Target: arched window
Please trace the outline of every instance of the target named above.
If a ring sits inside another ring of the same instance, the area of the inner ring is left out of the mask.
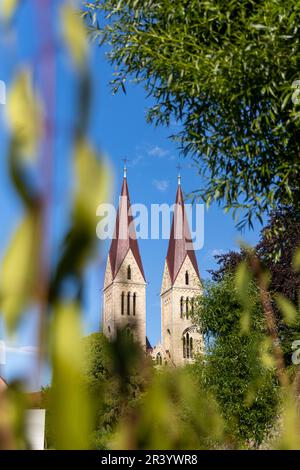
[[[129,317],[130,313],[130,296],[131,296],[130,292],[128,292],[127,297],[127,314]]]
[[[158,353],[156,356],[156,361],[157,365],[162,365],[162,358],[161,353]]]
[[[184,299],[185,298],[181,297],[180,302],[180,317],[183,318],[183,313],[184,303]]]
[[[188,271],[186,271],[185,276],[185,284],[188,285],[189,285],[189,275]]]
[[[137,295],[135,292],[133,295],[133,314],[135,317],[136,313],[136,299]]]
[[[191,312],[193,316],[194,313],[194,298],[192,298],[191,301]]]
[[[187,297],[186,300],[186,317],[188,320],[189,314],[189,297]]]
[[[193,339],[188,332],[183,336],[182,341],[183,339],[183,358],[187,358],[187,359],[191,358],[192,360],[193,356]]]
[[[124,315],[124,308],[125,298],[125,294],[126,293],[122,292],[121,297],[121,315]]]
[[[183,358],[186,358],[186,339],[184,335],[183,338]]]
[[[127,279],[130,280],[131,280],[131,269],[130,265],[128,265],[127,270]]]
[[[190,358],[190,338],[189,333],[186,333],[186,358]]]

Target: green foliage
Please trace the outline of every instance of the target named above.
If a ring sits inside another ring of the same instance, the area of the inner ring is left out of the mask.
[[[84,369],[88,382],[89,386],[93,387],[95,383],[97,386],[103,380],[107,379],[109,375],[108,373],[109,361],[107,350],[107,338],[101,333],[94,333],[83,339],[84,361],[85,365]]]
[[[298,340],[300,333],[300,313],[298,303],[300,288],[300,277],[297,268],[297,248],[300,243],[300,212],[291,207],[281,207],[272,213],[266,225],[262,230],[259,242],[254,249],[255,254],[270,274],[269,290],[271,295],[272,305],[274,311],[276,324],[286,364],[291,365],[291,346],[294,340]],[[229,274],[234,274],[237,268],[240,272],[238,277],[241,286],[247,285],[247,279],[242,277],[250,276],[247,266],[249,254],[243,247],[239,252],[231,251],[216,257],[219,268],[210,272],[214,281],[220,281]]]
[[[113,342],[109,343],[102,333],[95,333],[83,339],[85,382],[85,394],[87,391],[89,403],[93,405],[93,422],[89,440],[89,447],[95,449],[175,449],[212,448],[223,444],[223,422],[214,399],[204,388],[200,379],[194,368],[177,369],[165,369],[155,372],[150,358],[146,357],[138,345],[134,344],[125,332],[120,331]],[[53,382],[51,389],[44,394],[43,402],[47,409],[47,443],[52,448],[56,448],[53,438],[53,416],[56,411],[56,402],[50,401],[56,383]],[[53,394],[56,401],[57,394]]]
[[[112,441],[113,448],[120,449],[164,449],[171,450],[194,449],[207,449],[212,448],[223,442],[223,424],[214,399],[199,385],[199,381],[192,375],[190,370],[186,369],[168,370],[156,374],[141,402],[120,424]]]
[[[228,275],[221,281],[217,283],[208,283],[205,288],[204,294],[198,301],[198,308],[196,314],[196,319],[204,335],[209,337],[209,345],[202,378],[207,388],[216,398],[225,420],[227,435],[233,446],[258,446],[271,430],[278,412],[279,393],[275,378],[273,361],[268,361],[270,353],[270,345],[265,345],[265,331],[263,314],[256,287],[253,282],[244,284],[244,293],[248,300],[249,328],[246,332],[243,326],[244,305],[232,275]]]
[[[192,155],[202,177],[201,188],[194,193],[208,204],[214,200],[224,204],[226,210],[232,208],[236,217],[242,209],[245,215],[238,225],[251,224],[254,215],[261,219],[262,213],[281,202],[299,205],[300,158],[298,90],[293,82],[299,79],[300,46],[299,37],[300,5],[292,0],[265,0],[258,2],[251,0],[184,0],[98,0],[94,2],[86,2],[87,10],[83,13],[87,19],[92,37],[107,45],[109,61],[115,66],[113,90],[125,89],[126,81],[130,78],[143,83],[148,94],[154,98],[155,103],[148,113],[149,120],[155,123],[168,125],[174,120],[180,124],[177,136],[185,154]]]
[[[120,331],[115,341],[110,343],[102,333],[95,333],[83,339],[86,383],[89,394],[89,398],[94,407],[94,432],[92,433],[91,444],[92,448],[103,449],[108,448],[110,440],[120,420],[137,406],[149,383],[152,372],[152,363],[150,359],[145,357],[139,346],[131,341],[125,332]]]
[[[240,322],[244,308],[242,303],[232,275],[227,275],[220,283],[212,282],[206,282],[203,296],[199,297],[197,301],[198,306],[196,319],[200,324],[202,332],[206,335],[212,336],[216,338],[222,335],[230,335],[233,333],[240,334]],[[263,324],[262,309],[258,297],[257,288],[252,281],[247,290],[248,299],[251,304],[251,321],[252,327],[256,330],[263,331]]]
[[[260,357],[261,337],[252,335],[250,338],[237,335],[231,335],[225,339],[218,339],[209,354],[205,371],[205,378],[207,387],[215,397],[223,413],[229,436],[233,436],[238,445],[245,446],[259,446],[273,427],[278,411],[278,392],[273,372],[262,365]]]
[[[70,196],[70,225],[61,247],[54,257],[50,250],[49,229],[52,210],[51,172],[43,171],[53,165],[51,152],[42,153],[40,162],[37,153],[40,147],[51,147],[54,125],[46,126],[29,72],[24,70],[17,76],[9,96],[8,113],[11,132],[8,159],[11,182],[23,205],[24,213],[5,255],[1,271],[0,307],[8,327],[13,332],[29,305],[35,304],[39,312],[39,367],[48,352],[53,372],[51,388],[42,392],[42,405],[47,408],[47,442],[49,448],[64,449],[110,448],[135,449],[178,449],[257,446],[275,421],[279,396],[275,379],[271,337],[267,336],[257,289],[244,264],[240,269],[236,284],[232,276],[226,276],[220,283],[208,285],[195,315],[200,327],[211,339],[205,360],[199,358],[195,365],[183,369],[154,371],[150,358],[121,331],[111,344],[99,333],[82,340],[81,322],[83,274],[95,247],[94,224],[95,207],[107,196],[109,175],[87,140],[91,89],[88,68],[86,30],[80,18],[67,1],[62,1],[60,12],[62,35],[73,60],[78,81],[78,118],[74,129],[73,168],[76,179],[74,191]],[[90,3],[84,15],[91,20],[90,31],[110,43],[110,59],[118,66],[113,87],[125,89],[127,74],[144,81],[147,91],[158,101],[149,113],[149,119],[157,123],[169,124],[174,117],[182,126],[179,135],[184,152],[193,154],[208,182],[202,193],[208,204],[214,199],[229,207],[246,209],[249,224],[253,214],[259,216],[268,205],[280,201],[296,204],[298,200],[299,162],[298,107],[291,100],[291,83],[297,76],[299,65],[298,37],[299,7],[290,0],[273,2],[232,1],[228,4],[220,1],[130,0],[107,0]],[[24,395],[16,383],[0,394],[0,449],[19,449],[27,447],[24,437]],[[290,390],[284,390],[283,430],[280,448],[299,448],[298,419]],[[11,21],[19,2],[15,0],[6,0],[0,10],[13,34],[15,22]],[[278,296],[277,301],[287,320],[293,322],[296,312],[290,300]],[[95,13],[99,9],[109,14],[104,29],[99,27]],[[66,297],[65,283],[71,280],[77,289],[72,298]],[[299,256],[295,255],[295,270],[299,269]],[[285,239],[281,229],[279,242]]]

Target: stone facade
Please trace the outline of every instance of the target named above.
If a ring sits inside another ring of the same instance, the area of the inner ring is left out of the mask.
[[[187,255],[172,286],[167,263],[165,263],[161,292],[161,318],[162,346],[167,355],[175,366],[179,366],[192,361],[197,353],[203,352],[204,343],[201,335],[193,323],[191,318],[191,314],[194,307],[194,298],[202,294],[202,290],[199,278],[188,256]]]
[[[130,235],[130,228],[132,220],[130,214],[130,201],[125,170],[121,193],[122,197],[117,217],[114,239],[112,241],[106,267],[103,292],[102,328],[105,335],[110,339],[114,338],[118,329],[127,329],[129,334],[145,348],[152,356],[157,366],[169,365],[174,366],[180,366],[193,361],[197,353],[204,352],[204,342],[202,336],[193,324],[191,316],[194,306],[194,298],[202,294],[202,289],[196,257],[193,248],[190,243],[191,238],[185,211],[184,202],[179,179],[172,227],[161,287],[161,321],[162,341],[152,349],[146,337],[146,282],[137,240],[135,236]],[[178,237],[176,226],[181,230]]]
[[[146,343],[146,283],[134,257],[131,250],[129,250],[114,279],[112,277],[110,259],[108,258],[105,275],[103,294],[103,312],[102,316],[103,330],[104,334],[109,338],[113,338],[115,336],[117,329],[128,328],[131,335],[145,347]]]

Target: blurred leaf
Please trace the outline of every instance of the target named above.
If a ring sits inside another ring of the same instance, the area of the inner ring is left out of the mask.
[[[69,229],[65,236],[63,243],[63,248],[51,283],[50,296],[51,303],[59,294],[65,278],[71,276],[77,285],[77,294],[80,294],[82,283],[82,273],[88,259],[93,254],[97,239],[95,231],[96,229],[96,212],[98,205],[108,199],[110,176],[108,167],[102,161],[98,160],[94,152],[88,143],[84,139],[79,139],[76,145],[75,152],[76,191],[73,203],[71,224]]]
[[[12,382],[6,390],[0,390],[0,450],[8,450],[25,449],[26,445],[24,433],[24,426],[25,408],[27,404],[26,397],[22,388],[20,382]]]
[[[251,325],[251,318],[249,310],[246,310],[242,312],[240,320],[240,332],[242,335],[247,334],[249,334]]]
[[[249,298],[249,286],[252,278],[251,275],[248,265],[246,261],[242,261],[239,265],[236,271],[235,280],[237,291],[238,293],[243,306],[248,306]]]
[[[278,448],[282,450],[300,450],[300,427],[299,412],[297,408],[297,404],[293,390],[289,389],[290,390],[285,391],[282,401],[283,405],[283,412],[282,417],[283,421],[282,426],[282,432],[279,441]]]
[[[298,247],[295,253],[293,260],[293,267],[296,272],[300,271],[300,247]]]
[[[51,418],[51,425],[54,430],[55,449],[85,449],[89,448],[89,440],[91,429],[91,409],[84,380],[83,367],[82,333],[79,315],[79,309],[77,303],[60,303],[55,309],[55,315],[51,331],[53,375],[53,385],[51,393],[51,399],[53,403]]]
[[[36,151],[37,141],[41,134],[41,108],[33,92],[30,75],[29,71],[22,71],[17,77],[8,96],[7,107],[8,119],[13,133],[19,141],[22,156],[32,159]]]
[[[248,264],[245,260],[239,264],[235,274],[235,283],[238,295],[243,308],[240,319],[240,332],[242,335],[249,334],[251,323],[251,315],[252,299],[250,295],[250,285],[252,278],[249,268]]]
[[[69,49],[71,55],[74,60],[75,64],[80,67],[84,66],[88,47],[86,29],[84,25],[83,21],[78,12],[69,4],[66,4],[62,6],[61,12],[63,27],[63,33],[65,41]]]
[[[296,322],[298,315],[297,309],[296,308],[294,304],[285,297],[279,293],[275,295],[275,299],[278,306],[283,315],[284,320],[287,325],[292,325]]]
[[[36,281],[37,271],[37,257],[39,253],[40,236],[39,229],[38,218],[36,213],[28,213],[17,230],[12,239],[9,247],[5,254],[1,269],[0,298],[0,308],[3,314],[8,330],[12,331],[32,298]]]
[[[20,0],[1,0],[0,7],[0,16],[4,18],[6,20],[10,20],[14,13],[18,5],[19,1]]]
[[[76,194],[74,203],[75,207],[75,217],[80,220],[84,220],[88,227],[94,230],[95,226],[96,209],[99,204],[107,200],[109,189],[109,184],[110,178],[108,166],[98,160],[95,153],[86,140],[80,140],[77,144],[75,151],[75,164],[77,184]]]
[[[11,140],[9,150],[8,160],[11,182],[12,182],[17,193],[28,210],[34,210],[39,204],[40,198],[39,191],[36,185],[32,184],[32,180],[29,176],[30,170],[32,175],[34,170],[35,169],[29,167],[23,159],[22,154],[22,144],[16,135],[14,135]]]
[[[272,353],[272,342],[271,338],[267,337],[262,341],[261,345],[260,358],[263,365],[265,367],[268,369],[271,369],[275,368],[275,362],[274,357]]]
[[[187,370],[166,370],[155,376],[153,383],[145,395],[138,409],[121,422],[118,430],[111,444],[113,449],[156,449],[163,450],[204,449],[221,439],[223,434],[223,423],[213,399],[193,381]]]

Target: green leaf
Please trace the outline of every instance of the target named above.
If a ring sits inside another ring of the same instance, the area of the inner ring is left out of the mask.
[[[74,215],[76,219],[84,221],[91,230],[95,230],[96,214],[96,210],[99,204],[108,200],[109,192],[110,175],[108,166],[104,162],[99,160],[88,142],[84,140],[79,140],[75,149],[75,160],[76,178],[77,182],[75,199],[74,204]]]
[[[8,330],[12,332],[34,296],[37,279],[37,262],[40,246],[40,235],[37,215],[34,213],[28,213],[20,224],[12,239],[3,259],[0,275],[0,309],[3,315]]]
[[[245,335],[249,334],[250,330],[251,322],[251,316],[249,310],[246,310],[242,312],[240,319],[240,331],[241,335]]]
[[[7,21],[11,19],[18,5],[19,1],[20,0],[1,0],[0,7],[0,16],[2,17]]]
[[[293,260],[293,269],[297,272],[299,272],[300,270],[300,247],[298,247],[295,253]]]
[[[275,367],[275,361],[274,357],[272,353],[272,347],[273,347],[271,338],[267,337],[262,341],[261,345],[260,354],[260,358],[263,365],[265,367],[269,369],[274,369]]]
[[[55,448],[58,450],[72,450],[88,449],[90,446],[90,440],[92,417],[91,407],[84,378],[83,363],[82,336],[82,329],[79,316],[79,308],[77,304],[62,302],[55,307],[55,313],[51,331],[51,338],[52,346],[51,350],[53,369],[53,383],[51,393],[51,400],[52,402],[50,420],[51,426],[54,431]]]
[[[275,295],[275,299],[278,306],[283,315],[284,320],[287,325],[294,325],[299,315],[297,309],[294,304],[285,297],[279,293]]]
[[[83,21],[78,12],[69,4],[64,3],[61,8],[61,17],[63,29],[63,33],[65,41],[69,49],[71,55],[76,65],[81,68],[85,66],[88,47],[87,38],[87,34],[85,26]]]
[[[235,278],[235,282],[238,294],[242,303],[245,307],[249,307],[249,286],[252,279],[251,273],[249,269],[248,263],[246,261],[242,261],[244,262],[240,263],[236,271]]]
[[[42,119],[41,106],[33,92],[31,76],[29,70],[24,70],[17,76],[9,93],[7,104],[7,114],[9,123],[13,134],[18,141],[20,146],[21,155],[28,159],[32,159],[36,152],[38,140],[41,136],[41,121]]]

